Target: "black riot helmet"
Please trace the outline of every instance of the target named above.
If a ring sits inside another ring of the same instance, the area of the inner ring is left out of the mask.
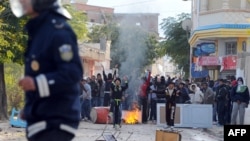
[[[31,3],[33,10],[39,13],[50,9],[54,10],[55,12],[67,18],[67,19],[71,19],[71,16],[68,11],[64,8],[63,7],[61,3],[61,0],[31,0]],[[11,9],[15,16],[17,17],[21,17],[25,15],[26,14],[24,9],[22,5],[19,0],[9,0],[10,2]]]

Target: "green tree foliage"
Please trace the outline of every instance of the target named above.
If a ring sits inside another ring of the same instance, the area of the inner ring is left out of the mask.
[[[87,42],[95,43],[99,43],[101,38],[103,38],[109,40],[116,40],[118,35],[118,29],[119,31],[118,25],[117,27],[115,23],[107,23],[109,24],[100,25],[96,25],[91,27],[88,36],[89,41]]]
[[[6,92],[8,95],[8,111],[10,111],[14,106],[16,109],[20,109],[23,107],[24,101],[24,93],[18,85],[17,86],[19,79],[20,79],[24,72],[23,71],[24,69],[22,65],[12,63],[8,63],[7,65],[6,63],[4,68],[5,76]]]
[[[1,28],[0,37],[0,63],[12,62],[16,62],[22,64],[23,53],[27,38],[27,35],[23,33],[23,27],[26,21],[26,19],[25,18],[17,19],[12,13],[9,4],[8,0],[3,0],[0,4],[0,30]]]
[[[161,57],[161,53],[160,50],[161,52],[160,44],[157,38],[158,36],[149,33],[146,41],[147,48],[148,48],[146,53],[147,59],[147,65],[149,65],[155,63],[155,60],[160,57]]]
[[[87,19],[85,14],[83,12],[76,10],[73,6],[66,4],[68,5],[64,5],[64,6],[69,12],[72,16],[72,18],[69,22],[69,23],[72,27],[77,36],[78,40],[78,41],[82,42],[87,40],[88,39],[87,34],[88,36],[88,30],[86,24],[86,19]]]
[[[16,18],[12,13],[9,4],[8,0],[4,0],[0,2],[0,30],[1,28],[0,37],[0,63],[11,62],[16,62],[20,64],[24,63],[23,62],[23,54],[26,44],[27,39],[27,35],[25,31],[24,30],[24,26],[27,21],[27,17],[24,17],[20,19]],[[65,5],[65,6],[69,11],[73,17],[71,21],[69,21],[69,22],[76,33],[78,38],[78,40],[86,40],[88,31],[86,25],[86,18],[84,14],[76,10],[71,6],[69,5]]]
[[[8,119],[7,108],[7,97],[6,90],[5,86],[6,86],[5,82],[4,63],[16,62],[17,63],[22,64],[24,48],[25,47],[25,43],[27,39],[27,35],[23,33],[23,27],[26,21],[26,19],[25,18],[17,19],[12,13],[10,9],[9,2],[8,0],[2,0],[0,3],[0,30],[1,28],[0,35],[0,120],[3,119]],[[12,86],[17,87],[16,83]]]
[[[184,20],[191,17],[189,16],[191,15],[184,13],[177,15],[177,18],[171,17],[169,17],[165,19],[164,18],[162,24],[161,22],[161,27],[164,31],[165,39],[165,41],[161,42],[160,48],[161,46],[161,51],[160,51],[162,56],[166,54],[167,55],[171,57],[173,62],[178,65],[181,69],[182,68],[186,75],[186,78],[189,73],[189,67],[190,67],[189,63],[190,57],[189,59],[190,47],[188,41],[187,33],[186,32],[188,31],[183,30],[181,25]]]

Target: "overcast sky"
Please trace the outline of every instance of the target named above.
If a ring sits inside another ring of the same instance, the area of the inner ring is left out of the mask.
[[[162,21],[162,19],[169,17],[175,17],[179,14],[184,12],[185,13],[190,13],[191,11],[191,1],[175,0],[88,0],[88,2],[87,4],[91,5],[107,7],[114,8],[115,13],[159,13],[159,25]]]

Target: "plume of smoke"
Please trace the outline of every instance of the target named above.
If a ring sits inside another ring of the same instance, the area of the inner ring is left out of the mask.
[[[131,95],[133,96],[133,100],[136,100],[138,91],[141,84],[141,75],[143,71],[145,64],[147,60],[146,56],[147,46],[146,42],[148,35],[148,33],[144,31],[137,25],[132,26],[130,25],[121,24],[119,30],[119,35],[117,44],[116,44],[121,53],[126,57],[122,58],[119,58],[121,66],[120,67],[120,71],[119,69],[120,76],[128,76],[129,80],[129,87],[127,92]],[[128,23],[129,23],[128,19],[124,18],[126,19],[122,19]]]

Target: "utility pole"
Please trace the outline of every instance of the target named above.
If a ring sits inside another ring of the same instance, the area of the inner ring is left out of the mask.
[[[190,37],[190,33],[192,26],[192,22],[190,18],[187,19],[183,21],[182,22],[182,26],[183,30],[187,31],[186,32],[187,41],[188,41]],[[189,57],[189,63],[188,61],[189,65],[189,77],[190,81],[192,77],[191,75],[192,63],[192,49],[189,44],[188,49],[189,47],[189,52],[187,52]]]

